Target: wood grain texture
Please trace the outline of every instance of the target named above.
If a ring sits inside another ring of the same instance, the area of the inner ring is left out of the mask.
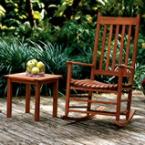
[[[31,100],[30,113],[25,113],[25,97],[13,97],[13,114],[12,118],[6,118],[6,98],[0,98],[0,107],[2,111],[0,114],[0,145],[126,145],[124,144],[137,145],[137,144],[144,145],[145,143],[145,96],[141,93],[143,92],[135,91],[133,93],[133,102],[132,107],[137,111],[132,121],[129,125],[124,128],[119,128],[112,123],[113,120],[112,117],[106,116],[95,116],[93,119],[89,120],[76,122],[71,120],[64,120],[60,118],[64,113],[65,100],[63,97],[59,97],[58,102],[58,118],[52,118],[52,105],[53,101],[52,97],[41,97],[40,104],[41,102],[40,111],[41,116],[39,122],[35,122],[33,119],[34,109],[34,98],[32,95]],[[113,99],[113,94],[111,94],[111,97],[106,95],[107,94],[103,94],[99,97],[103,97],[107,99]]]

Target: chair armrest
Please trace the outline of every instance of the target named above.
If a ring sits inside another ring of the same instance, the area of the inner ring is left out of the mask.
[[[126,65],[124,64],[119,64],[121,65],[116,65],[115,70],[115,72],[118,72],[118,77],[128,77],[128,78],[132,77],[132,76],[134,72],[134,68]]]
[[[94,64],[89,64],[80,62],[68,61],[67,60],[67,64],[74,64],[84,66],[88,66],[92,67],[93,65]]]
[[[123,86],[132,86],[132,82],[133,84],[132,80],[133,81],[132,79],[134,71],[134,68],[130,66],[128,66],[124,64],[118,64],[117,66],[116,64],[115,71],[118,72],[118,86],[122,87]]]
[[[79,62],[74,61],[76,62],[73,61],[67,61],[67,82],[70,82],[72,77],[73,65],[79,65],[87,67],[92,67],[95,65],[92,64],[90,64]]]
[[[121,65],[116,65],[116,69],[118,66],[118,68],[123,69],[130,69],[128,70],[132,71],[135,69],[131,66],[128,66],[124,64],[119,64]]]

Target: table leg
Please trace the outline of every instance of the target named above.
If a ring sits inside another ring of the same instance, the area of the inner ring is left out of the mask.
[[[12,115],[12,84],[11,79],[8,79],[7,86],[7,118],[10,118]]]
[[[26,98],[25,107],[25,111],[26,113],[30,113],[30,97],[31,93],[30,95],[31,89],[31,85],[30,84],[26,84]]]
[[[40,84],[37,82],[35,85],[35,121],[39,121],[40,119]]]
[[[58,80],[56,80],[53,85],[53,117],[57,117],[57,106],[58,92]]]

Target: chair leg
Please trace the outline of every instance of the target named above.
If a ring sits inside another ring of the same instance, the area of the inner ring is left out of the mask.
[[[124,125],[124,120],[122,120],[120,119],[121,111],[121,99],[122,93],[123,92],[119,91],[117,96],[117,100],[116,111],[116,119],[114,123],[118,126],[121,127],[125,126]]]
[[[119,93],[118,91],[117,100],[116,113],[116,121],[119,121],[120,119],[121,105],[121,94],[122,96],[121,90]]]
[[[131,100],[132,96],[132,92],[131,90],[128,94],[127,106],[127,110],[126,119],[127,121],[129,118],[129,116],[131,108]]]
[[[94,117],[96,114],[92,114],[88,113],[87,114],[86,118],[90,119]],[[91,102],[88,102],[87,105],[87,111],[90,111],[91,109]],[[92,100],[92,92],[89,92],[88,95],[88,99],[89,101]]]
[[[91,103],[89,101],[87,104],[87,111],[90,111],[91,107]],[[92,92],[89,92],[88,95],[88,100],[91,100],[92,98]],[[89,115],[89,114],[88,113],[88,115]]]
[[[132,110],[131,112],[131,107],[132,95],[132,91],[130,91],[128,95],[127,108],[126,120],[130,121],[132,118],[135,112],[135,110]]]
[[[65,117],[67,118],[68,117],[69,109],[70,95],[70,88],[69,86],[66,90],[66,98],[65,111]]]

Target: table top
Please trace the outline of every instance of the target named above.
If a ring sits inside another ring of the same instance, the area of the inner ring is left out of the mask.
[[[5,77],[13,80],[20,80],[24,81],[22,80],[29,81],[44,81],[49,80],[47,81],[52,80],[56,80],[62,77],[61,75],[50,74],[46,74],[34,75],[29,74],[26,72],[21,72],[23,73],[18,73],[5,75]]]

